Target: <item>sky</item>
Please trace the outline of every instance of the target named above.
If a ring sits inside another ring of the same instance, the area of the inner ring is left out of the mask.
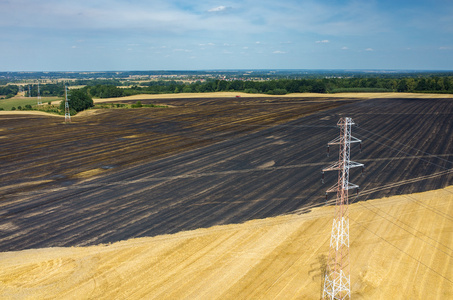
[[[167,0],[0,0],[0,71],[110,71],[133,70],[199,70],[222,69],[366,69],[417,70],[453,70],[453,0],[308,0],[199,0],[195,1]]]

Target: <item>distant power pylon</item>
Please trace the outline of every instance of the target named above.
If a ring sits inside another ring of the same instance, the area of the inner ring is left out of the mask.
[[[69,87],[65,86],[65,123],[70,123],[71,121],[69,105],[68,92],[68,88]]]
[[[40,92],[39,80],[38,79],[38,83],[37,96],[37,105],[42,105],[42,102]]]
[[[326,197],[329,192],[337,192],[335,211],[335,217],[333,221],[330,243],[330,250],[325,272],[323,291],[323,299],[336,300],[350,299],[351,294],[350,283],[349,260],[349,245],[348,190],[355,188],[359,188],[358,186],[349,182],[349,168],[364,167],[363,164],[350,161],[350,143],[361,143],[361,140],[351,136],[351,126],[355,124],[351,118],[346,117],[340,119],[337,125],[340,129],[340,136],[328,143],[328,147],[331,145],[339,145],[339,160],[323,170],[323,177],[325,171],[338,170],[338,182],[326,191]]]
[[[28,87],[28,97],[31,97],[31,89],[29,84]]]

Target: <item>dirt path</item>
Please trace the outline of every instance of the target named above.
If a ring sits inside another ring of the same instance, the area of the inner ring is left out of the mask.
[[[319,299],[321,290],[321,272],[329,247],[330,228],[333,212],[332,207],[323,207],[303,215],[288,215],[267,219],[250,221],[239,225],[227,225],[148,238],[133,239],[108,245],[102,245],[83,248],[53,248],[0,253],[0,299],[40,299],[49,297],[63,299],[238,299]],[[447,299],[453,294],[452,241],[453,219],[453,186],[441,190],[356,203],[350,206],[351,262],[351,275],[353,299]]]

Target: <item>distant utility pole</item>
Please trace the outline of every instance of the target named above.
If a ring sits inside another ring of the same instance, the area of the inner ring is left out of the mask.
[[[336,192],[337,194],[335,209],[335,217],[333,221],[330,243],[330,250],[324,280],[323,295],[323,299],[336,300],[350,299],[351,294],[350,285],[349,258],[349,245],[348,190],[356,188],[358,193],[358,186],[349,182],[349,168],[364,167],[363,164],[350,161],[350,143],[361,143],[361,140],[351,136],[351,126],[355,124],[351,118],[346,117],[340,119],[337,125],[340,129],[340,136],[328,143],[328,147],[331,145],[339,145],[339,160],[323,170],[323,177],[325,171],[338,170],[338,182],[326,191],[326,197],[328,192]]]
[[[42,102],[40,92],[39,80],[38,79],[38,83],[37,98],[37,105],[42,105]]]
[[[68,92],[68,88],[69,87],[65,86],[65,123],[70,123],[71,121],[69,105]]]

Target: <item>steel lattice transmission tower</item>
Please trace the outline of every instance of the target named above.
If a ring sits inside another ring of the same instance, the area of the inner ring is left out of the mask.
[[[37,105],[42,105],[42,102],[40,92],[39,80],[38,79],[38,83],[37,96]]]
[[[65,123],[70,123],[71,121],[69,105],[68,92],[68,88],[69,87],[65,86]]]
[[[348,202],[348,190],[356,188],[358,192],[358,186],[349,182],[349,168],[364,167],[363,164],[350,161],[350,147],[351,143],[361,143],[361,140],[351,136],[351,126],[355,124],[351,118],[346,117],[340,119],[337,125],[340,129],[340,136],[328,143],[328,147],[331,145],[339,145],[339,160],[323,170],[323,177],[325,171],[329,171],[338,170],[338,182],[326,191],[326,197],[328,192],[336,192],[337,194],[335,209],[335,217],[333,221],[330,243],[330,250],[327,262],[324,280],[323,295],[323,299],[350,299],[351,292],[350,285],[349,260],[349,235]]]

